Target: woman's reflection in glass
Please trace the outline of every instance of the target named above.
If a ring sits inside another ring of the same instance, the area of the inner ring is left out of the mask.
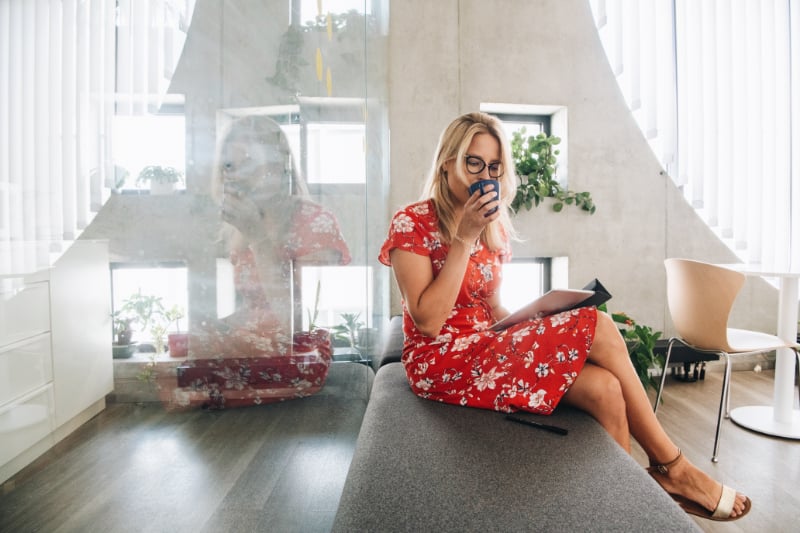
[[[308,189],[294,161],[286,135],[276,122],[265,116],[251,116],[235,120],[220,138],[213,178],[212,194],[219,206],[224,225],[222,233],[234,269],[237,306],[232,314],[191,333],[189,362],[178,369],[178,387],[168,396],[171,404],[181,406],[198,404],[214,408],[256,404],[310,395],[322,388],[331,358],[331,346],[328,331],[293,332],[292,270],[295,265],[348,264],[351,259],[334,214],[308,197]]]

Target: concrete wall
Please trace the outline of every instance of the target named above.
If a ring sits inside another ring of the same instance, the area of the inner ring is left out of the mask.
[[[563,146],[568,156],[569,188],[591,192],[598,209],[594,216],[569,208],[557,214],[542,206],[514,217],[524,241],[515,244],[515,257],[568,256],[568,286],[579,287],[596,276],[612,291],[611,311],[624,311],[640,322],[671,334],[667,317],[663,258],[680,256],[727,263],[736,259],[693,212],[654,157],[627,108],[610,69],[595,27],[588,0],[395,0],[389,3],[388,58],[371,43],[366,47],[367,67],[358,73],[337,72],[339,78],[360,77],[379,84],[356,96],[367,97],[371,134],[367,141],[370,180],[366,195],[318,198],[341,214],[344,233],[353,250],[355,262],[385,269],[374,261],[394,210],[419,196],[440,132],[456,116],[489,103],[563,106],[567,118]],[[273,73],[279,37],[289,20],[273,16],[277,5],[255,0],[200,1],[172,89],[187,94],[187,196],[170,200],[153,197],[113,197],[83,236],[87,238],[109,238],[112,257],[117,260],[187,260],[192,271],[190,282],[195,319],[203,319],[199,308],[214,309],[213,275],[218,215],[207,194],[218,109],[280,103],[285,99],[264,80]],[[733,323],[775,332],[777,292],[761,280],[749,280],[735,307]],[[382,292],[392,289],[391,312],[401,311],[395,287],[376,276]],[[385,312],[380,295],[377,314]]]
[[[626,312],[640,322],[671,334],[666,306],[664,258],[681,256],[715,262],[735,262],[735,257],[693,212],[656,160],[625,104],[605,56],[587,0],[397,0],[391,3],[390,42],[391,210],[418,197],[441,130],[458,114],[479,109],[481,103],[549,105],[566,106],[568,119],[569,188],[591,192],[598,209],[595,215],[568,208],[557,214],[542,206],[515,216],[515,223],[524,240],[514,246],[515,257],[565,256],[569,258],[569,287],[579,287],[597,276],[614,295],[608,309]],[[756,327],[775,332],[777,292],[761,280],[749,280],[736,305],[733,321],[743,327]]]

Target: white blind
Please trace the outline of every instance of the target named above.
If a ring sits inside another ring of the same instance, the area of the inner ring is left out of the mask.
[[[41,253],[41,246],[18,246],[14,243],[50,241],[50,250],[59,251],[65,241],[74,240],[106,201],[116,178],[112,147],[114,114],[139,115],[156,112],[163,102],[173,70],[182,49],[195,0],[0,0],[0,250],[22,250],[24,255]],[[19,260],[19,254],[4,253],[0,259],[0,268]]]
[[[790,258],[800,265],[800,213],[798,169],[800,162],[799,76],[800,0],[639,0],[633,3],[620,0],[592,0],[592,6],[601,39],[625,97],[651,147],[685,197],[709,225],[744,261],[785,264]]]
[[[105,135],[114,108],[108,104],[108,95],[113,94],[114,4],[106,1],[48,0],[0,0],[0,176],[0,241],[51,241],[72,240],[91,221],[92,213],[103,203],[104,156],[109,153]],[[112,57],[111,63],[102,59]]]

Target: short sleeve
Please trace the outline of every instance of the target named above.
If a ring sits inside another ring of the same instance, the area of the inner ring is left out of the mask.
[[[344,240],[337,220],[334,214],[326,208],[316,203],[304,199],[295,212],[291,233],[288,237],[286,243],[286,255],[291,259],[297,259],[321,251],[334,251],[339,253],[339,264],[348,264],[351,260],[348,247]]]
[[[393,217],[391,221],[387,238],[381,248],[378,258],[383,265],[391,266],[390,252],[395,249],[405,250],[419,255],[430,256],[433,247],[439,243],[438,228],[432,204],[429,200],[408,206],[398,211]]]

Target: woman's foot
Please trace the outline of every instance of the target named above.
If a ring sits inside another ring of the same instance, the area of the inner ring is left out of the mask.
[[[677,457],[667,463],[659,464],[651,461],[651,466],[647,469],[650,474],[679,504],[686,512],[709,519],[726,521],[741,518],[749,512],[752,503],[747,496],[738,493],[714,480],[696,467],[678,451]]]

